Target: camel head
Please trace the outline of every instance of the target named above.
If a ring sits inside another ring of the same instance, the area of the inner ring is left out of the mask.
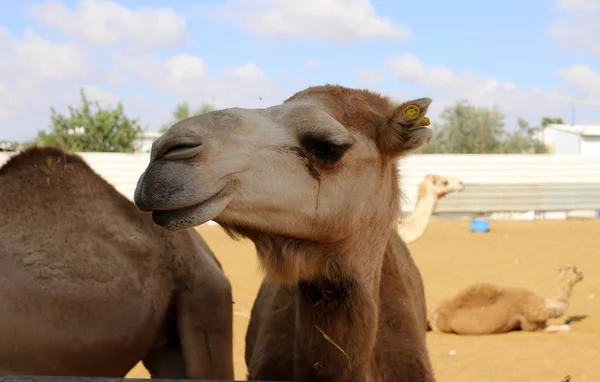
[[[423,196],[427,194],[432,194],[436,195],[438,199],[442,198],[447,194],[454,191],[460,192],[464,189],[464,185],[460,179],[456,177],[447,177],[439,175],[433,174],[427,174],[421,184],[419,190],[419,199]]]
[[[307,88],[278,105],[263,109],[230,108],[206,113],[177,122],[152,145],[150,162],[138,181],[134,200],[140,210],[151,211],[156,224],[174,230],[199,225],[210,220],[236,231],[252,231],[317,241],[341,239],[340,235],[353,235],[386,213],[398,198],[395,159],[419,148],[430,140],[431,132],[423,121],[432,99],[420,98],[396,106],[390,100],[372,92],[331,85]]]
[[[583,273],[576,265],[568,264],[560,267],[559,270],[559,281],[568,285],[574,285],[578,283],[583,280]]]

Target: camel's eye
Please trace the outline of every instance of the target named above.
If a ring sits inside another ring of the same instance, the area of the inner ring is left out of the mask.
[[[302,144],[307,153],[319,164],[325,166],[332,166],[339,162],[351,145],[349,144],[338,144],[326,139],[320,139],[315,137],[307,136],[302,139]]]

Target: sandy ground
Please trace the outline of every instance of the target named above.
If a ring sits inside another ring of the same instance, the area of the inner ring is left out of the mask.
[[[469,232],[469,220],[432,221],[423,238],[411,245],[411,251],[424,277],[428,307],[432,309],[439,301],[471,283],[485,281],[497,283],[501,285],[527,287],[545,296],[553,295],[556,283],[558,266],[568,263],[578,264],[586,277],[575,288],[570,308],[565,317],[554,322],[559,324],[569,317],[573,318],[572,331],[560,333],[538,333],[514,332],[507,334],[468,337],[428,332],[428,345],[437,380],[441,382],[461,382],[465,381],[492,382],[518,381],[523,382],[560,382],[569,374],[572,382],[589,381],[600,381],[600,279],[596,275],[600,268],[600,221],[491,222],[491,232],[485,234]],[[200,231],[220,260],[233,285],[234,301],[234,346],[236,379],[243,380],[247,377],[244,359],[244,337],[253,300],[261,281],[253,245],[248,241],[235,242],[228,238],[219,227],[202,227]],[[127,377],[147,378],[148,374],[142,365],[137,365]]]

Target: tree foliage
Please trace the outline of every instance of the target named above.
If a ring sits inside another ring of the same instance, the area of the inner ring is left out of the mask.
[[[82,88],[80,94],[82,104],[76,108],[68,105],[69,112],[67,116],[59,113],[52,107],[50,108],[51,114],[51,131],[47,133],[39,130],[36,144],[58,146],[73,152],[133,152],[136,137],[140,130],[136,119],[130,119],[125,116],[121,101],[115,108],[104,108],[96,101],[90,101]]]
[[[177,104],[172,114],[172,121],[169,123],[162,126],[159,131],[164,133],[174,124],[177,122],[192,116],[198,115],[216,110],[210,103],[204,102],[196,109],[192,112],[189,102],[182,102]]]
[[[542,127],[533,127],[520,117],[517,122],[518,128],[514,131],[507,131],[505,127],[504,116],[497,106],[489,108],[475,106],[470,104],[465,100],[461,100],[454,105],[444,108],[440,116],[441,122],[432,125],[433,137],[432,142],[423,149],[423,153],[454,153],[458,154],[477,153],[542,153],[547,152],[537,133]],[[561,119],[544,117],[541,125],[552,123],[562,123]]]
[[[562,118],[555,118],[547,117],[543,117],[541,121],[541,127],[545,128],[546,127],[551,124],[564,124],[564,122]]]

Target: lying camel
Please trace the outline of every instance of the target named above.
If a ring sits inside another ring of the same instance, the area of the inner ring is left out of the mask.
[[[253,380],[334,381],[411,381],[428,382],[434,380],[426,345],[426,308],[421,275],[396,229],[400,197],[396,160],[424,145],[432,135],[424,116],[432,100],[422,97],[395,107],[389,99],[368,91],[328,85],[308,88],[292,96],[282,104],[264,109],[226,109],[188,118],[175,124],[153,144],[150,163],[138,181],[134,201],[142,211],[152,211],[154,222],[175,231],[214,219],[233,236],[246,236],[255,243],[258,256],[268,276],[254,308],[247,340],[248,378]]]
[[[560,317],[565,314],[569,304],[574,285],[583,280],[583,275],[579,268],[574,265],[566,265],[559,268],[559,280],[557,293],[554,298],[543,298],[525,288],[505,288],[487,283],[479,283],[466,288],[451,299],[440,303],[429,319],[429,329],[440,332],[472,335],[502,333],[514,330],[537,331],[541,330],[551,332],[571,330],[568,325],[547,325],[547,320]]]
[[[150,215],[137,211],[135,206],[98,175],[78,156],[53,148],[32,148],[10,158],[0,170],[0,374],[123,377],[140,359],[154,378],[233,379],[232,342],[232,297],[230,284],[213,254],[198,233],[190,229],[174,233],[153,224]]]
[[[416,205],[412,213],[402,218],[399,224],[399,234],[405,243],[412,243],[422,236],[426,229],[433,211],[439,200],[449,193],[457,191],[461,192],[464,187],[462,182],[457,177],[448,177],[432,174],[427,174],[424,178],[419,187]]]

